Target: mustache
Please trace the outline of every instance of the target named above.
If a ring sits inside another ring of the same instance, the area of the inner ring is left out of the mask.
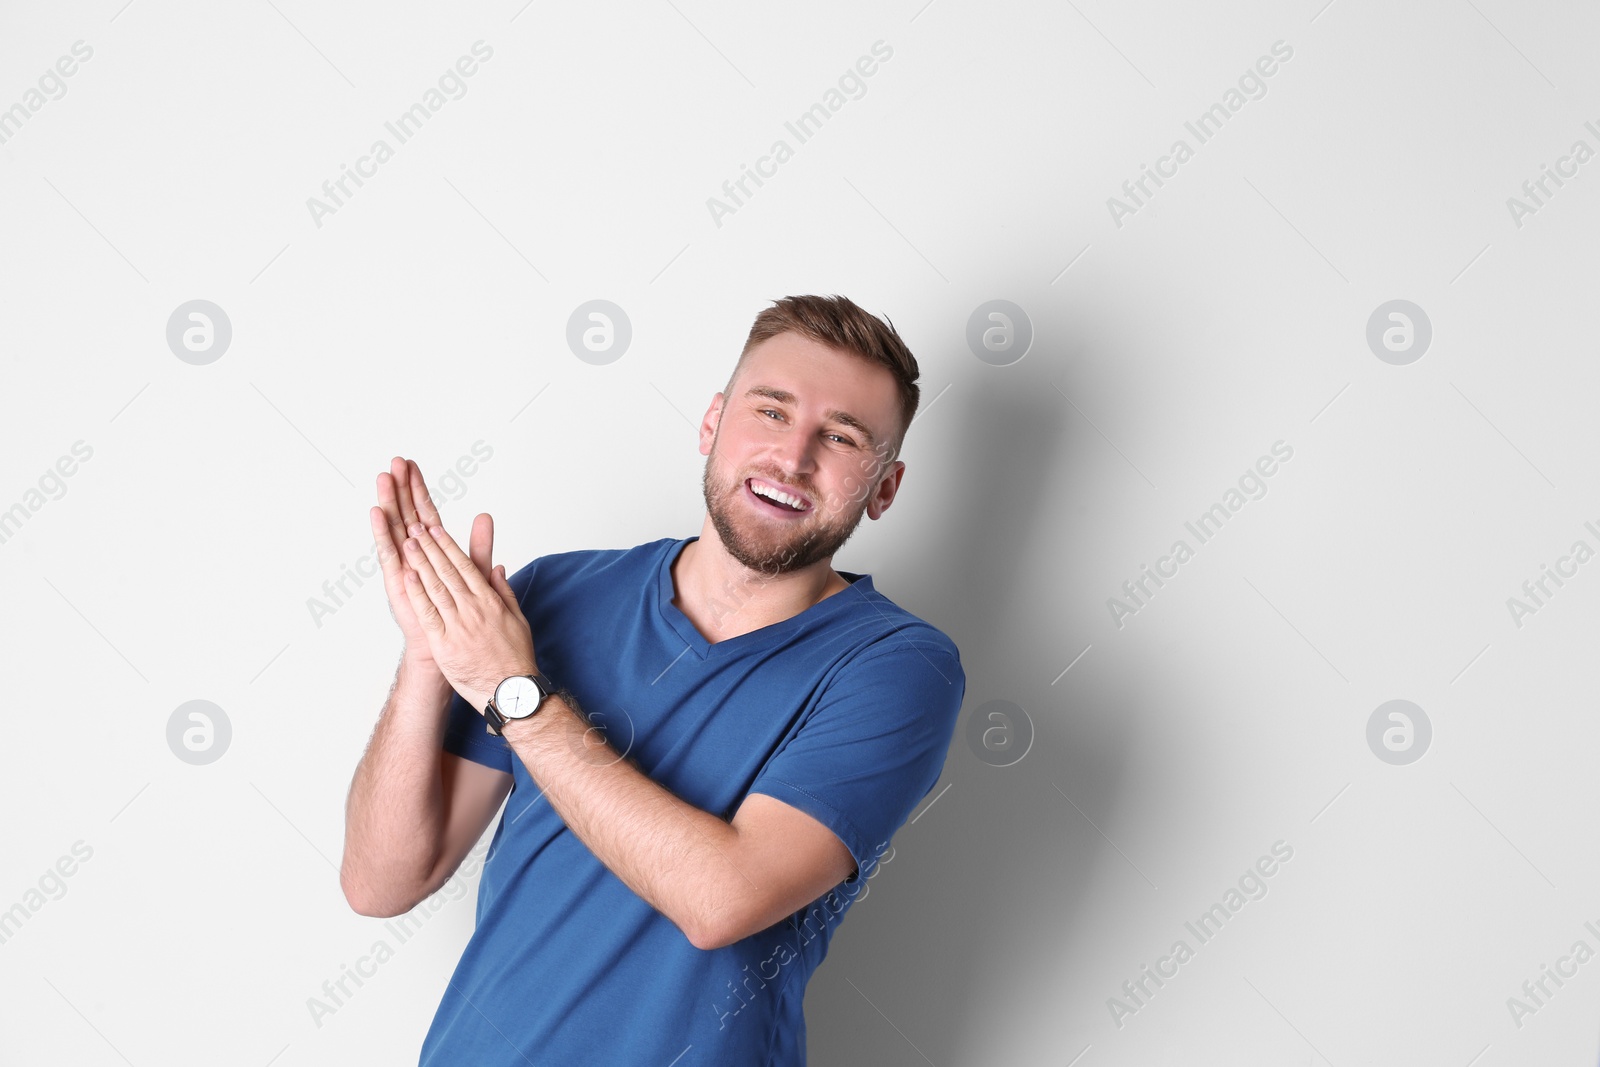
[[[736,492],[748,477],[762,477],[781,485],[790,485],[814,502],[821,502],[822,495],[812,486],[801,480],[793,480],[779,472],[760,470],[753,470],[745,474],[734,477],[739,473],[714,453],[712,457],[708,457],[708,465],[714,466],[715,470],[728,481],[729,492]]]

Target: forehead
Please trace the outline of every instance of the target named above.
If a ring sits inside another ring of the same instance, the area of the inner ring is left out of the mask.
[[[763,341],[747,353],[728,400],[771,398],[773,390],[790,396],[784,402],[810,409],[851,415],[868,429],[878,441],[887,440],[896,423],[899,407],[898,384],[888,368],[857,355],[815,341],[798,333],[784,333]],[[763,391],[750,398],[751,390]]]

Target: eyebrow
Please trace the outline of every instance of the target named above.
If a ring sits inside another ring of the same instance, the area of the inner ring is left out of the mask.
[[[866,438],[870,447],[877,448],[877,438],[862,420],[846,412],[839,410],[832,410],[825,412],[825,418],[852,428]],[[745,397],[758,396],[765,397],[779,403],[796,405],[798,401],[792,393],[770,386],[754,386],[746,392]]]

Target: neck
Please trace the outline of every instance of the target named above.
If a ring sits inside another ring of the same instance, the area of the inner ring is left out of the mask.
[[[775,575],[749,568],[728,553],[708,515],[698,539],[686,545],[672,567],[677,605],[712,642],[738,636],[793,617],[829,596],[849,587],[849,583],[832,569],[830,557],[798,570]]]

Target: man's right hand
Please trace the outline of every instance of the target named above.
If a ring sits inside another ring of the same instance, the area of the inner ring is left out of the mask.
[[[443,525],[416,462],[394,456],[389,470],[377,476],[379,506],[370,509],[369,515],[390,608],[405,638],[404,660],[408,665],[437,671],[425,634],[413,610],[405,584],[405,574],[410,568],[401,551],[411,525],[419,521],[426,525]],[[469,543],[469,556],[488,581],[492,568],[493,523],[490,514],[479,514],[474,520]]]

